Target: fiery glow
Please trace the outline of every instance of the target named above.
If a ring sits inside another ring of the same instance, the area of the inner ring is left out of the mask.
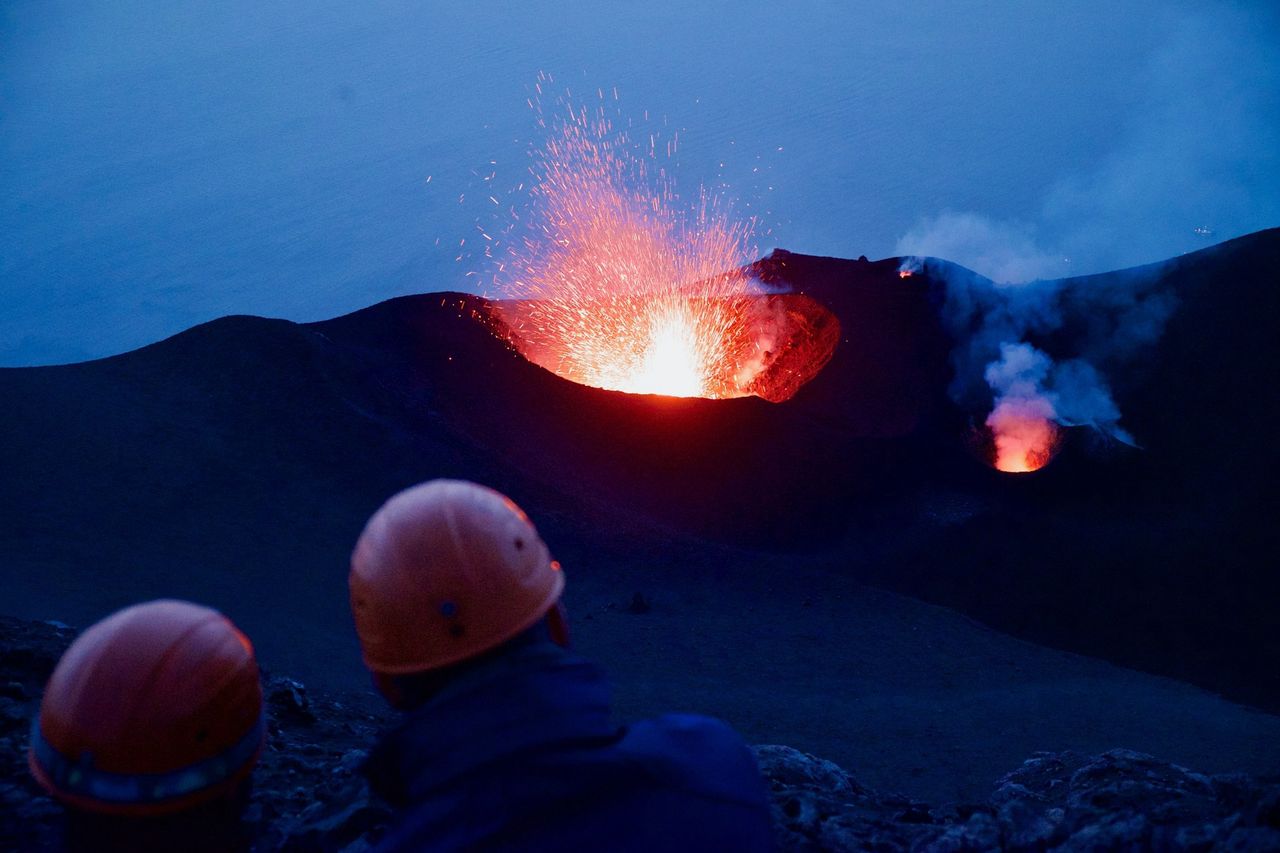
[[[994,440],[994,465],[998,470],[1013,473],[1024,473],[1037,470],[1048,463],[1056,451],[1059,437],[1058,414],[1055,403],[1057,395],[1046,388],[1046,383],[1053,365],[1048,355],[1026,342],[1010,343],[1000,344],[1000,358],[987,365],[984,376],[995,395],[994,406],[986,421]]]
[[[655,391],[672,396],[704,396],[708,380],[703,373],[703,361],[699,355],[696,323],[683,306],[677,306],[661,317],[652,318],[647,341],[643,347],[639,366],[619,383],[618,389],[635,393],[650,393]]]
[[[768,363],[776,348],[767,323],[753,322],[753,283],[741,264],[754,253],[748,242],[755,222],[734,218],[726,204],[703,188],[692,203],[681,199],[662,163],[675,154],[676,141],[662,142],[647,133],[638,145],[628,131],[616,129],[606,98],[594,112],[574,105],[567,94],[558,99],[554,116],[545,117],[541,105],[545,75],[530,102],[548,139],[532,156],[531,210],[513,226],[510,248],[494,256],[494,285],[509,300],[498,308],[516,346],[530,359],[576,382],[621,391],[679,396],[729,397],[749,395],[751,381]]]
[[[1042,468],[1051,460],[1057,449],[1059,441],[1059,429],[1050,418],[1053,414],[1052,407],[1045,408],[1032,405],[1036,401],[1001,401],[985,421],[992,431],[995,451],[994,464],[998,471],[1010,473],[1028,473]]]

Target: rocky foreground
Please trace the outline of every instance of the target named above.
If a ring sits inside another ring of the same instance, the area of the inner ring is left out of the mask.
[[[934,805],[864,787],[838,765],[784,746],[766,745],[753,748],[772,790],[777,842],[783,850],[1061,850],[1280,850],[1280,776],[1206,775],[1120,748],[1095,756],[1041,752],[997,781],[985,802]],[[270,734],[246,817],[258,850],[317,851],[363,851],[372,848],[391,816],[390,811],[370,795],[359,771],[367,748],[393,717],[368,693],[313,693],[289,678],[265,674]],[[54,623],[31,623],[0,617],[0,850],[42,850],[57,844],[61,809],[30,781],[25,761],[30,724],[44,684],[75,631]]]

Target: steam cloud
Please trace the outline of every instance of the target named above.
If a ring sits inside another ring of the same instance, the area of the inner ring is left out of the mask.
[[[1043,384],[1052,369],[1052,363],[1048,356],[1028,344],[1006,345],[1001,346],[1001,359],[990,364],[985,371],[985,379],[999,397],[986,421],[994,436],[998,464],[1005,470],[1025,470],[1043,465],[1055,442],[1056,431],[1052,424],[1057,417],[1054,395],[1044,389]]]
[[[1038,208],[1023,222],[966,210],[943,211],[921,219],[899,239],[895,254],[940,257],[955,261],[1005,284],[1111,270],[1160,260],[1280,222],[1280,41],[1275,39],[1280,13],[1262,6],[1215,6],[1212,10],[1168,9],[1162,22],[1166,36],[1149,58],[1144,71],[1128,84],[1134,88],[1133,108],[1121,123],[1110,151],[1082,170],[1067,173],[1047,187]]]
[[[1019,285],[1001,285],[955,264],[909,256],[901,262],[902,271],[925,272],[946,285],[942,316],[957,344],[952,356],[956,374],[950,389],[951,397],[968,410],[989,412],[985,422],[994,434],[998,458],[1028,459],[1049,453],[1057,438],[1056,426],[1089,426],[1108,439],[1138,446],[1134,436],[1124,427],[1106,375],[1155,342],[1177,303],[1171,292],[1156,288],[1164,265],[1154,265],[1114,274],[1105,289],[1089,279],[1037,281]],[[1056,359],[1035,341],[1055,340]]]
[[[1107,375],[1157,339],[1175,303],[1172,294],[1152,291],[1155,268],[1132,269],[1104,290],[1083,279],[1066,288],[1063,276],[1117,269],[1172,256],[1253,230],[1259,221],[1280,219],[1280,47],[1274,39],[1276,12],[1238,7],[1168,11],[1165,43],[1150,57],[1128,120],[1120,126],[1111,152],[1087,170],[1066,176],[1049,187],[1032,221],[1007,221],[968,211],[945,211],[921,220],[898,241],[904,271],[920,271],[926,256],[945,258],[980,272],[989,279],[946,264],[929,264],[929,272],[946,282],[945,318],[957,340],[952,397],[966,408],[991,412],[987,421],[999,444],[1034,446],[1045,439],[1040,424],[1086,425],[1113,439],[1134,445],[1136,438],[1123,428]],[[1058,362],[1037,344],[1069,324],[1070,334],[1056,336]]]

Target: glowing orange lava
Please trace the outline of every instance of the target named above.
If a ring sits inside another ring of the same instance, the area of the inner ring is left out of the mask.
[[[705,396],[709,378],[704,373],[704,361],[699,353],[697,323],[685,306],[676,306],[663,315],[652,318],[638,366],[620,380],[618,390],[640,393],[657,392],[672,396]]]
[[[1040,469],[1049,463],[1057,451],[1060,439],[1060,431],[1056,424],[1038,412],[1029,410],[1024,406],[1008,406],[1001,404],[988,416],[987,425],[992,429],[994,444],[994,465],[998,471],[1010,473],[1029,473]]]
[[[647,145],[634,144],[628,131],[616,129],[603,96],[595,112],[573,105],[567,94],[557,102],[557,115],[545,119],[540,104],[544,75],[531,102],[548,139],[532,156],[531,208],[494,273],[495,288],[510,300],[497,307],[516,347],[531,360],[575,382],[614,390],[675,396],[731,397],[748,395],[753,378],[765,367],[776,348],[768,323],[757,322],[754,284],[741,264],[754,253],[748,241],[755,222],[735,219],[723,201],[702,188],[693,204],[683,202],[658,157],[675,153],[675,140],[660,145],[655,136],[647,135]]]

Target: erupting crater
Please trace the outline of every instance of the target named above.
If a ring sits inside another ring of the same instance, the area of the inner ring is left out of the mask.
[[[1047,418],[1005,416],[997,419],[994,412],[985,426],[975,426],[970,433],[968,441],[971,450],[980,460],[1002,473],[1023,474],[1038,471],[1050,463],[1061,449],[1064,439],[1063,428]]]
[[[493,308],[508,341],[529,360],[571,381],[616,391],[684,397],[728,398],[754,395],[777,402],[789,398],[827,363],[839,339],[839,323],[832,313],[804,295],[769,293],[742,263],[756,253],[749,240],[756,220],[734,217],[730,204],[704,186],[689,200],[681,197],[663,163],[675,157],[676,138],[659,143],[660,127],[631,136],[638,128],[599,92],[600,104],[594,111],[576,105],[568,91],[557,97],[555,111],[548,117],[542,110],[543,85],[552,79],[542,74],[530,102],[546,135],[544,144],[531,149],[527,210],[516,211],[501,241],[506,250],[489,250],[494,289],[504,297]]]
[[[755,395],[771,402],[784,402],[821,371],[831,357],[840,338],[840,323],[833,313],[807,295],[789,293],[728,296],[623,296],[601,297],[569,306],[550,300],[510,300],[493,304],[508,342],[528,360],[576,383],[629,393],[720,399]]]

